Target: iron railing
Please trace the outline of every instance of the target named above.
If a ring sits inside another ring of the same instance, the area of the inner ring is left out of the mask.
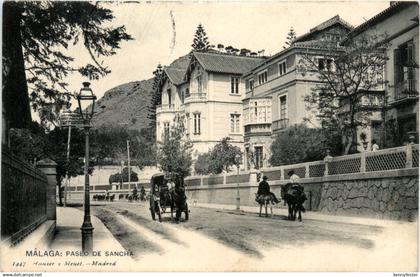
[[[40,225],[47,220],[47,177],[33,166],[21,160],[15,156],[4,146],[2,150],[1,185],[1,241],[10,241],[11,244],[15,244],[21,240]]]
[[[408,98],[413,98],[418,97],[418,95],[417,80],[413,79],[407,79],[395,85],[395,100],[400,100]]]
[[[384,171],[419,167],[419,144],[408,144],[410,145],[399,147],[386,149],[373,152],[364,152],[356,154],[333,157],[327,158],[321,161],[317,161],[266,168],[262,168],[261,172],[271,180],[284,180],[288,179],[288,172],[292,170],[302,178],[310,178],[323,177],[333,175],[344,175],[356,173],[362,173],[380,171]],[[186,178],[186,183],[192,186],[196,186],[206,184],[206,180],[210,176],[194,176]],[[248,178],[250,174],[248,171]],[[245,174],[241,172],[241,175]],[[224,183],[230,183],[225,181]]]

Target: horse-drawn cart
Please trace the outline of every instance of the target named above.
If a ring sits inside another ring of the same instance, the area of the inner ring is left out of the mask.
[[[160,223],[162,220],[162,214],[169,211],[171,215],[171,221],[173,218],[173,213],[175,210],[176,216],[175,218],[178,222],[183,212],[185,215],[185,220],[189,220],[189,210],[185,194],[185,190],[180,180],[177,180],[175,187],[171,188],[168,187],[168,180],[166,179],[164,174],[159,173],[152,176],[151,180],[150,199],[150,208],[151,215],[153,220],[156,220],[156,214]]]

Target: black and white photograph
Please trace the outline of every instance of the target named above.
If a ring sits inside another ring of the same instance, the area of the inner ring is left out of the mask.
[[[418,183],[419,178],[419,4],[415,1],[215,1],[112,1],[4,0],[1,5],[2,43],[2,91],[0,273],[17,277],[16,272],[89,272],[179,272],[321,272],[386,273],[390,276],[417,276],[419,269]]]

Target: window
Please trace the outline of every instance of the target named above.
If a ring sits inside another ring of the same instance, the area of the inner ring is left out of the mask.
[[[258,76],[258,81],[259,85],[260,85],[267,82],[267,78],[268,74],[267,71],[265,71],[261,73]]]
[[[254,102],[254,112],[256,118],[258,114],[258,102]]]
[[[186,113],[186,132],[187,136],[189,136],[191,132],[191,128],[190,125],[191,127],[190,118],[190,114],[188,113]]]
[[[196,79],[197,81],[197,91],[198,93],[202,93],[203,92],[203,88],[202,77],[200,74],[199,77],[198,75]]]
[[[168,101],[168,105],[170,106],[172,104],[171,89],[169,88],[167,89]]]
[[[239,94],[239,77],[231,77],[231,94]]]
[[[280,97],[280,119],[283,120],[287,119],[287,97],[285,95]]]
[[[193,116],[194,132],[195,135],[197,135],[201,133],[201,114],[199,113],[194,113]]]
[[[181,100],[180,98],[182,104],[184,104],[185,96],[185,92],[183,91],[180,92],[180,96]]]
[[[231,114],[230,117],[230,133],[240,133],[240,115],[238,114]]]
[[[255,149],[255,163],[256,169],[259,169],[263,167],[263,147],[261,146],[256,146]]]
[[[400,92],[405,91],[411,92],[412,91],[416,91],[416,73],[415,69],[416,65],[415,58],[414,45],[412,41],[403,44],[394,50],[394,79],[396,90],[397,98],[404,97]]]
[[[189,88],[186,88],[185,93],[185,97],[188,97],[190,95]]]
[[[278,64],[279,70],[279,76],[281,76],[287,73],[286,68],[286,61],[283,61]]]
[[[319,58],[318,61],[318,69],[320,70],[324,70],[333,71],[333,59],[323,58]]]
[[[170,127],[170,123],[168,122],[164,122],[164,135],[165,137],[169,135]]]
[[[254,80],[252,79],[248,79],[246,82],[246,91],[252,91],[254,86]]]

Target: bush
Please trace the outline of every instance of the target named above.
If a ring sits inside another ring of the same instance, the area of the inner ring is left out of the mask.
[[[341,145],[340,138],[328,135],[321,129],[309,128],[304,124],[298,124],[290,127],[277,135],[271,146],[272,155],[269,161],[272,166],[276,166],[321,160],[326,156],[326,148],[330,149],[333,155],[339,153],[339,149],[341,148],[336,145]]]
[[[235,157],[237,154],[241,155],[242,153],[239,147],[231,145],[229,142],[230,138],[225,136],[222,141],[215,145],[215,147],[209,152],[210,156],[209,163],[209,170],[211,173],[218,174],[222,173],[223,171],[228,172],[231,166],[235,165]]]
[[[210,162],[210,153],[203,153],[198,156],[194,166],[195,173],[201,175],[205,175],[210,174],[209,166]]]
[[[121,181],[121,174],[119,173],[114,173],[116,174],[112,174],[109,178],[109,184],[122,182]],[[138,179],[138,174],[132,170],[132,168],[131,167],[130,174],[131,178],[130,179],[131,182],[136,182],[140,179]],[[122,172],[122,181],[124,182],[128,182],[128,167],[125,167]]]

